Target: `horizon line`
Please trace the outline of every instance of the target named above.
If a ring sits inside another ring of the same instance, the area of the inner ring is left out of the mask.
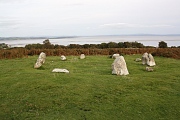
[[[40,36],[13,36],[9,37],[11,36],[1,37],[0,35],[0,38],[61,38],[76,37],[91,37],[95,36],[93,37],[98,36],[180,36],[180,34],[113,34],[115,35],[111,34],[109,35],[57,35],[51,36],[53,35],[42,36],[44,35]]]

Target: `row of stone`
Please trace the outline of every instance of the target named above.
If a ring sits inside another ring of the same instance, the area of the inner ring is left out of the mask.
[[[123,56],[121,56],[118,54],[114,54],[113,53],[112,58],[116,58],[115,59],[112,65],[112,74],[121,75],[127,75],[129,74],[126,63]],[[137,57],[135,61],[140,62],[138,61],[142,61],[142,63],[143,65],[154,66],[156,65],[154,58],[151,54],[148,54],[147,52],[142,55],[142,59],[138,58]],[[146,70],[149,71],[153,71],[153,68],[151,67],[146,67]]]
[[[142,62],[143,65],[154,66],[156,65],[154,58],[150,53],[148,54],[147,52],[142,55],[142,59],[140,58],[136,58],[135,62],[136,61],[137,62],[143,61]],[[121,55],[119,54],[113,54],[111,57],[115,59]]]
[[[111,66],[112,66],[112,74],[121,75],[128,75],[129,73],[127,67],[126,62],[123,56],[121,56],[118,54],[113,54],[112,58],[114,58],[115,59]],[[142,63],[143,65],[154,66],[156,65],[154,59],[152,55],[147,53],[144,53],[142,56]],[[44,64],[45,63],[46,55],[44,52],[41,52],[34,66],[34,68],[38,68],[42,66],[42,64]],[[68,73],[70,72],[66,69],[62,69],[56,68],[51,72],[61,72]],[[65,56],[63,55],[60,57],[62,61],[67,60]],[[84,53],[83,55],[82,53],[80,56],[80,59],[84,59],[85,57]],[[153,71],[153,69],[148,67],[146,67],[146,70],[149,71]],[[141,59],[139,58],[137,58],[136,61],[141,61]]]
[[[36,69],[41,67],[45,62],[46,58],[46,54],[43,52],[41,52],[35,64],[34,65],[35,70]],[[66,69],[65,69],[56,68],[51,71],[53,72],[59,72],[68,73],[70,72]],[[61,55],[60,59],[63,61],[67,60],[67,58],[63,55]],[[80,59],[85,59],[85,55],[83,54],[81,54],[80,57]]]
[[[67,60],[67,59],[63,54],[62,56],[61,54],[60,59],[63,61]],[[85,59],[85,55],[83,54],[81,54],[79,58],[81,59]]]

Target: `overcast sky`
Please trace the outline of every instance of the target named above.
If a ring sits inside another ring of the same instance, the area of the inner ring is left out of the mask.
[[[0,37],[9,37],[16,36],[20,37],[25,36],[82,36],[105,35],[112,35],[135,34],[180,34],[180,0],[0,0]]]

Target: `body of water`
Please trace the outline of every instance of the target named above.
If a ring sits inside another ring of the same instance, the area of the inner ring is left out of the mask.
[[[180,36],[93,36],[89,37],[75,37],[59,38],[49,39],[50,43],[53,44],[64,45],[66,46],[70,44],[81,44],[79,45],[88,44],[96,44],[112,42],[117,42],[115,43],[122,42],[134,42],[136,41],[141,43],[146,46],[151,46],[158,47],[159,42],[161,41],[165,41],[169,47],[174,46],[180,46]],[[23,38],[25,39],[20,38],[22,39],[2,39],[1,38],[0,43],[4,43],[9,45],[12,47],[23,47],[28,44],[36,44],[38,43],[43,44],[43,41],[46,40],[41,38],[35,39],[29,39]]]

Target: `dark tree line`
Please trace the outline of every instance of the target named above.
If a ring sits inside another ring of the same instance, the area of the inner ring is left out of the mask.
[[[141,43],[135,42],[137,41],[133,42],[118,42],[120,43],[112,42],[107,43],[95,44],[86,44],[82,45],[78,44],[72,44],[65,46],[56,44],[56,45],[51,44],[49,40],[48,39],[44,41],[43,40],[43,44],[29,44],[24,47],[27,49],[56,49],[65,48],[69,49],[68,48],[72,49],[77,48],[77,49],[84,48],[95,48],[99,49],[114,48],[145,48],[145,46]]]
[[[117,42],[119,43],[113,42],[97,44],[86,44],[82,45],[78,44],[71,44],[66,46],[62,45],[55,44],[55,45],[50,43],[49,39],[47,39],[43,41],[43,44],[38,43],[36,44],[28,44],[24,47],[29,50],[32,49],[63,49],[61,48],[66,49],[76,49],[74,48],[78,49],[85,48],[85,49],[90,48],[104,49],[111,48],[154,48],[156,47],[150,46],[144,46],[143,44],[136,41],[134,42]],[[158,47],[161,48],[166,48],[168,47],[166,42],[162,41],[160,41]],[[10,47],[7,44],[3,43],[0,44],[0,49],[6,49]],[[172,48],[177,48],[174,46],[172,46]],[[180,47],[179,45],[178,48]]]
[[[144,46],[143,44],[136,41],[134,42],[117,42],[119,43],[113,42],[97,44],[86,44],[82,45],[78,44],[71,44],[66,46],[62,45],[55,44],[55,45],[50,43],[49,39],[47,39],[43,41],[43,44],[38,43],[36,44],[28,44],[24,47],[29,50],[32,49],[76,49],[74,48],[78,49],[85,48],[85,49],[90,48],[102,49],[113,48],[156,48],[153,46]],[[160,41],[158,45],[159,48],[168,48],[167,43],[163,41]],[[4,43],[0,43],[0,49],[8,49],[9,47],[8,45]],[[176,48],[176,46],[171,46],[171,48]],[[177,47],[180,48],[180,46]]]

